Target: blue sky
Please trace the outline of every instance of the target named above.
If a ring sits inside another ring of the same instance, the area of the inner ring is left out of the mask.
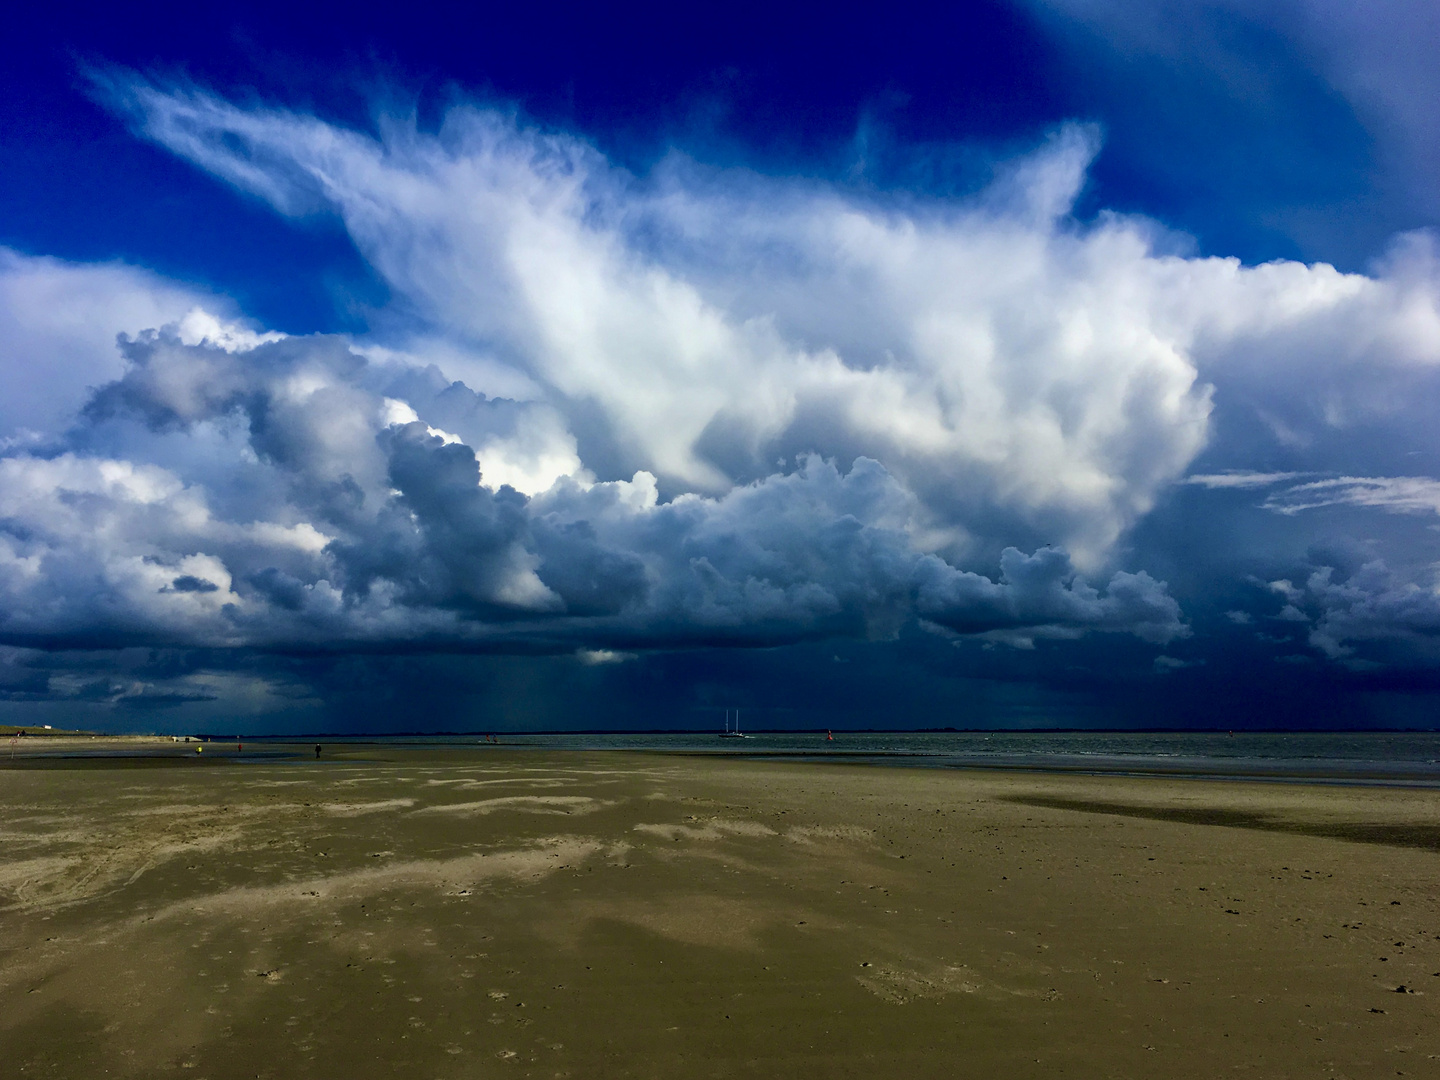
[[[1060,0],[840,11],[820,5],[457,7],[151,7],[141,13],[26,12],[0,45],[0,358],[9,391],[0,407],[0,714],[7,722],[254,731],[706,726],[737,705],[760,726],[1432,726],[1437,702],[1440,345],[1438,16],[1425,4],[1236,3]]]

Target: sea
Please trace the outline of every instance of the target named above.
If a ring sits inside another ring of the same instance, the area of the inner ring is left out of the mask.
[[[742,738],[725,738],[718,732],[644,733],[530,733],[410,735],[342,734],[271,736],[199,736],[208,745],[204,759],[248,763],[316,760],[311,744],[329,748],[325,761],[364,756],[364,748],[472,753],[486,749],[569,751],[624,751],[668,755],[726,757],[855,766],[1022,771],[1440,788],[1440,732],[1155,732],[1075,731],[967,732],[786,732],[749,732]],[[192,755],[195,743],[137,746],[58,742],[51,750],[42,739],[26,744],[22,758],[36,763],[66,759],[183,757]]]
[[[627,751],[897,767],[1021,770],[1140,775],[1440,787],[1440,732],[946,732],[754,732],[740,739],[720,737],[719,733],[593,733],[501,734],[491,744],[486,736],[393,736],[385,742],[435,747],[486,745],[573,751]]]

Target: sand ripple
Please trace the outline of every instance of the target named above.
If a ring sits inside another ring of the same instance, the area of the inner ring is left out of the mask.
[[[593,812],[613,804],[607,801],[584,796],[508,796],[475,801],[427,806],[415,811],[416,814],[449,814],[484,815],[500,811],[512,810],[533,813],[568,814]]]
[[[933,999],[956,993],[974,993],[982,988],[972,972],[963,966],[945,966],[923,973],[916,969],[872,967],[856,979],[871,993],[892,1004],[902,1005],[916,999]]]
[[[266,907],[352,899],[388,890],[421,887],[449,890],[470,889],[495,879],[528,880],[540,879],[561,868],[577,865],[603,846],[596,840],[564,837],[522,849],[470,854],[450,859],[418,860],[270,885],[236,888],[195,900],[179,901],[156,913],[155,918],[197,914],[247,914]]]
[[[345,817],[353,817],[395,809],[407,808],[414,805],[416,800],[412,798],[396,798],[394,799],[357,803],[331,803],[322,805],[321,809],[332,816]]]
[[[777,835],[776,831],[763,823],[745,820],[712,819],[696,825],[689,825],[669,823],[644,823],[633,826],[633,831],[654,835],[668,840],[677,841],[682,839],[710,841],[722,839],[728,836],[768,837]]]

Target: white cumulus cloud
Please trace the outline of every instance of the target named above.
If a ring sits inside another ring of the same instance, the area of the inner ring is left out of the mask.
[[[228,341],[247,331],[212,311],[229,308],[223,301],[125,263],[79,264],[0,248],[0,368],[4,373],[5,390],[0,397],[0,445],[16,445],[59,434],[86,399],[88,388],[118,378],[124,362],[115,346],[116,336],[174,323],[193,342],[209,337]]]
[[[435,335],[523,374],[612,478],[644,468],[668,491],[721,492],[805,451],[875,457],[917,493],[935,543],[963,556],[969,541],[1006,530],[1066,546],[1085,567],[1103,566],[1115,543],[1207,444],[1216,383],[1294,431],[1402,408],[1411,384],[1440,364],[1440,317],[1434,249],[1423,236],[1400,243],[1373,277],[1289,262],[1247,268],[1234,259],[1181,257],[1156,250],[1150,223],[1109,215],[1083,227],[1067,216],[1098,144],[1088,128],[1066,127],[978,198],[956,202],[867,198],[824,184],[705,169],[677,155],[643,179],[617,168],[579,138],[529,127],[499,110],[457,106],[434,134],[392,118],[370,135],[283,110],[239,107],[203,92],[120,78],[108,90],[144,134],[289,214],[335,213],[391,288],[428,316]],[[567,456],[537,471],[576,467]]]
[[[1222,461],[1186,478],[1214,436],[1217,407],[1260,418],[1252,451],[1338,437],[1378,418],[1420,415],[1440,368],[1440,273],[1428,238],[1404,237],[1373,273],[1178,255],[1153,223],[1106,213],[1085,224],[1070,215],[1098,142],[1089,128],[1066,126],[974,199],[928,200],[861,194],[831,184],[705,168],[678,155],[637,178],[574,136],[536,129],[499,110],[457,106],[435,133],[392,118],[366,134],[286,110],[238,106],[206,93],[114,77],[107,91],[144,134],[287,215],[335,214],[410,316],[403,336],[382,318],[363,340],[266,334],[213,303],[124,267],[79,268],[11,256],[15,282],[52,277],[89,350],[123,335],[105,358],[69,361],[46,448],[12,446],[0,466],[0,635],[20,646],[90,640],[293,648],[353,643],[539,649],[602,660],[675,644],[763,645],[830,636],[891,637],[906,623],[1028,647],[1038,639],[1116,631],[1160,645],[1190,633],[1163,581],[1126,568],[1130,532],[1172,486],[1283,490],[1275,510],[1331,502],[1414,510],[1431,497],[1421,481],[1307,480],[1336,470]],[[50,316],[4,363],[62,357],[66,330]]]

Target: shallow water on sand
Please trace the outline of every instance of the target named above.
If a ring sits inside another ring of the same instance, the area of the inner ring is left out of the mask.
[[[838,732],[828,741],[826,732],[766,732],[749,735],[743,740],[724,740],[711,732],[643,734],[625,733],[505,735],[503,741],[561,749],[708,749],[777,752],[828,751],[950,757],[1008,755],[1135,756],[1159,758],[1305,760],[1366,760],[1434,764],[1440,760],[1440,732],[1026,732]]]
[[[1307,732],[1301,733],[1147,732],[757,732],[742,739],[724,738],[713,732],[666,733],[503,734],[495,737],[502,745],[565,750],[630,750],[805,759],[841,759],[849,762],[938,767],[976,767],[1205,776],[1331,779],[1348,782],[1398,782],[1440,785],[1440,732]],[[475,745],[479,736],[395,736],[386,741],[435,747]]]
[[[1344,784],[1440,787],[1440,732],[794,732],[757,732],[730,739],[711,731],[670,733],[533,733],[406,735],[243,736],[243,753],[235,737],[208,736],[203,743],[172,741],[169,737],[31,738],[0,742],[0,764],[17,756],[38,765],[79,758],[143,759],[195,757],[257,763],[311,758],[316,742],[332,751],[422,750],[433,753],[470,752],[481,746],[540,751],[623,751],[928,768],[964,768],[1237,779],[1290,780]]]

